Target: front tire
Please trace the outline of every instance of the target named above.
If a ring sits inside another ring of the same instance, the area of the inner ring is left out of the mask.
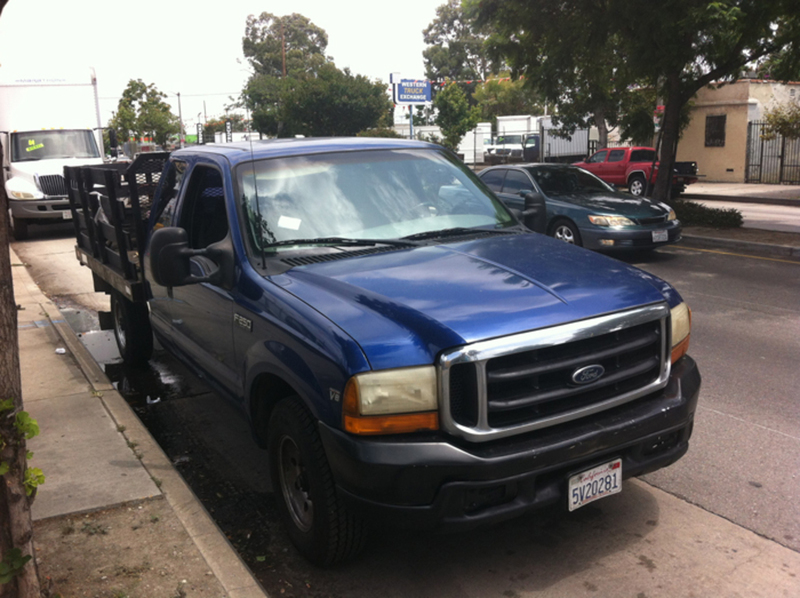
[[[114,327],[114,334],[120,355],[125,363],[130,365],[139,366],[146,364],[152,355],[153,347],[153,336],[149,318],[149,312],[145,303],[133,303],[115,290],[111,295],[111,311]]]
[[[9,209],[9,224],[12,236],[17,241],[23,241],[29,239],[28,222],[26,219],[17,218],[12,215]]]
[[[629,193],[635,196],[639,197],[645,195],[647,190],[647,184],[644,176],[640,175],[634,175],[630,180],[628,186]]]
[[[578,246],[582,246],[582,239],[577,227],[573,222],[563,219],[555,222],[552,226],[549,234],[556,239],[571,244]]]
[[[300,553],[317,566],[325,566],[344,561],[356,555],[362,549],[366,535],[366,529],[362,521],[352,514],[338,497],[330,468],[313,417],[297,396],[284,399],[277,404],[270,418],[268,428],[268,446],[271,477],[279,511],[291,540]]]

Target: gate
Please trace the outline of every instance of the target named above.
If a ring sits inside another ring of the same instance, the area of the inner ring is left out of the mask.
[[[767,140],[762,137],[766,130],[767,123],[763,121],[752,121],[748,126],[745,183],[800,184],[800,139],[789,139],[777,134],[774,139]]]

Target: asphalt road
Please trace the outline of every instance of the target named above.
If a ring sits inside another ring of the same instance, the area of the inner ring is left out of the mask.
[[[679,248],[658,250],[645,261],[631,262],[673,283],[693,310],[690,354],[698,361],[704,381],[690,452],[678,464],[645,477],[645,481],[796,550],[800,550],[800,421],[800,295],[800,264],[786,261],[747,257]]]
[[[690,453],[671,468],[646,476],[645,482],[626,482],[622,494],[591,505],[569,516],[530,517],[466,535],[422,537],[409,533],[374,533],[363,558],[341,570],[321,571],[298,559],[277,521],[263,452],[253,445],[244,422],[201,382],[162,352],[144,376],[132,377],[115,365],[109,333],[88,332],[82,336],[93,352],[109,363],[107,369],[174,462],[271,595],[320,597],[415,596],[445,597],[522,596],[751,596],[800,595],[800,583],[792,569],[800,551],[800,402],[800,340],[800,264],[680,248],[667,248],[631,262],[674,283],[694,311],[691,352],[700,365],[704,381]],[[75,261],[70,228],[35,233],[31,241],[13,244],[34,278],[81,333],[96,326],[92,311],[103,304],[102,295],[91,293],[91,274]],[[751,574],[749,566],[760,559],[769,572],[763,580]]]

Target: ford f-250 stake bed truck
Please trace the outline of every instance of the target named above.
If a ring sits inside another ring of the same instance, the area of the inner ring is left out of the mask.
[[[129,210],[146,198],[135,162],[126,173],[112,167],[71,169],[67,173],[78,238],[77,256],[95,272],[96,289],[112,293],[112,311],[105,324],[114,327],[123,356],[141,362],[151,349],[150,327],[165,348],[196,369],[250,420],[257,440],[266,446],[279,509],[294,545],[313,562],[325,565],[352,556],[362,544],[367,522],[375,519],[424,528],[466,529],[555,503],[572,510],[621,490],[621,480],[669,465],[686,453],[701,382],[696,364],[687,353],[691,314],[677,291],[667,283],[633,267],[529,231],[454,155],[438,146],[415,141],[358,139],[283,140],[187,148],[169,154],[144,226]]]
[[[601,149],[584,161],[575,163],[575,165],[585,169],[608,183],[623,187],[627,187],[630,193],[636,196],[643,196],[647,191],[648,179],[652,186],[656,179],[658,168],[655,149],[644,147],[619,147]],[[671,191],[672,198],[676,197],[685,190],[686,185],[698,182],[697,162],[675,162]]]

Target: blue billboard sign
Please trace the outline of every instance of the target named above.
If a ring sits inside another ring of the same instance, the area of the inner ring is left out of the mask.
[[[401,79],[399,83],[395,83],[394,87],[396,104],[422,104],[431,102],[431,86],[430,81],[424,80]]]

